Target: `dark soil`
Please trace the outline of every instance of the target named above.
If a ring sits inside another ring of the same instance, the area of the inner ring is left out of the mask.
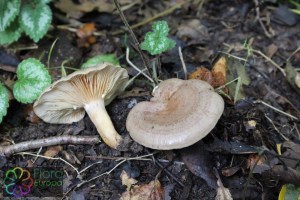
[[[286,183],[300,184],[298,177],[287,178],[289,171],[282,170],[276,171],[274,165],[296,169],[295,165],[290,164],[289,159],[278,159],[276,145],[289,141],[299,147],[300,141],[300,122],[300,96],[278,69],[265,58],[254,52],[250,53],[240,48],[246,42],[250,42],[252,48],[265,54],[281,67],[285,69],[287,60],[300,45],[300,21],[298,16],[280,7],[279,3],[260,3],[256,6],[254,1],[227,1],[205,1],[202,7],[198,4],[188,1],[168,15],[158,18],[168,21],[171,30],[170,35],[177,43],[176,47],[161,55],[161,69],[160,80],[178,76],[184,78],[178,53],[178,46],[182,47],[183,56],[190,74],[198,67],[204,66],[210,69],[215,61],[225,52],[248,61],[240,61],[244,66],[250,79],[250,85],[243,85],[244,97],[235,104],[224,96],[226,103],[224,112],[217,125],[208,136],[198,143],[201,148],[183,150],[159,151],[146,148],[131,140],[125,125],[127,115],[133,106],[141,101],[150,100],[152,87],[145,77],[140,76],[126,89],[125,93],[108,105],[107,109],[117,131],[125,138],[126,148],[121,151],[111,149],[104,143],[93,145],[63,145],[57,156],[72,164],[79,171],[93,165],[79,176],[74,169],[60,160],[53,160],[27,155],[11,155],[1,159],[0,166],[63,167],[65,173],[64,180],[64,199],[119,199],[126,188],[119,177],[123,169],[142,186],[156,179],[160,181],[168,199],[216,199],[216,176],[212,179],[207,174],[213,173],[213,167],[217,170],[225,187],[229,188],[233,199],[277,199],[282,185]],[[137,73],[126,62],[125,57],[126,45],[132,47],[130,39],[124,39],[129,35],[122,31],[123,24],[117,12],[100,13],[95,11],[86,14],[77,20],[84,22],[94,22],[101,35],[96,37],[96,43],[85,47],[79,47],[78,38],[75,33],[54,27],[65,23],[61,18],[70,20],[52,4],[54,16],[53,22],[54,28],[38,43],[38,50],[12,51],[14,46],[4,47],[0,51],[9,52],[18,62],[27,57],[40,57],[42,51],[47,53],[54,40],[58,37],[58,42],[55,46],[51,58],[51,66],[60,66],[64,60],[71,60],[68,66],[76,68],[88,58],[94,55],[109,53],[116,53],[122,66],[126,68],[132,77]],[[3,145],[60,135],[75,135],[88,136],[99,134],[87,115],[82,121],[71,124],[49,124],[37,119],[32,118],[32,110],[27,106],[12,100],[7,114],[0,127],[0,138]],[[169,8],[178,1],[144,1],[128,8],[124,13],[131,25],[138,23]],[[251,171],[248,164],[258,153],[264,158],[267,168]],[[145,33],[151,29],[150,23],[133,30],[141,42]],[[138,66],[143,66],[139,56],[131,47],[131,61]],[[292,56],[290,63],[296,68],[300,66],[300,51]],[[261,100],[282,111],[298,118],[294,119],[262,104],[255,102]],[[113,169],[124,158],[132,158],[149,154],[155,153],[145,159],[128,160]],[[183,157],[194,159],[200,154],[200,159],[189,168]],[[53,80],[59,79],[61,75],[59,67],[51,70]],[[6,80],[15,74],[1,69],[2,80]],[[264,31],[257,19],[257,8],[260,12],[260,17],[266,29]],[[199,24],[195,28],[188,24],[193,20],[198,20]],[[17,43],[30,44],[29,38],[24,38]],[[103,175],[77,187],[81,183],[103,173]],[[256,122],[256,126],[252,127],[248,124],[251,120]],[[43,155],[48,148],[43,148],[38,154]],[[287,156],[300,156],[300,151]],[[234,144],[241,144],[241,149],[234,148]],[[251,146],[255,147],[253,152],[246,148]],[[33,149],[29,152],[37,153],[39,149]],[[44,56],[42,61],[46,61],[48,56]],[[5,64],[10,67],[17,64]],[[284,6],[291,6],[285,2]],[[113,33],[121,30],[117,35]]]

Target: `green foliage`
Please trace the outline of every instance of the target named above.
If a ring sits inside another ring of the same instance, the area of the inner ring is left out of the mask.
[[[119,65],[119,61],[114,54],[105,54],[103,55],[94,56],[94,57],[88,59],[81,67],[82,69],[94,66],[98,64],[100,64],[106,62],[110,63],[114,65]]]
[[[23,103],[32,103],[35,99],[39,98],[38,97],[45,88],[51,84],[51,78],[47,70],[44,65],[37,60],[33,58],[30,58],[23,61],[18,65],[17,74],[18,80],[14,85],[13,89],[14,97],[19,101]]]
[[[141,47],[142,49],[147,51],[152,55],[156,55],[166,51],[174,47],[175,45],[175,41],[167,37],[169,32],[169,28],[167,22],[165,21],[156,21],[152,26],[152,32],[148,32],[145,37],[144,42],[141,43]]]
[[[0,45],[9,44],[19,39],[23,30],[33,41],[37,42],[45,35],[48,29],[52,19],[52,12],[47,4],[52,0],[41,0],[27,1],[15,0],[0,0]]]
[[[9,104],[7,103],[9,102],[8,93],[5,87],[0,83],[0,123],[1,123],[3,118],[7,113],[7,109]]]
[[[11,1],[5,0],[1,0],[0,3],[0,31],[4,31],[15,18],[18,15],[20,7],[20,0],[9,0]]]
[[[25,32],[30,38],[36,42],[40,40],[46,33],[51,22],[52,18],[52,13],[48,5],[42,3],[38,3],[35,5],[29,4],[25,4],[23,7],[22,5],[19,18],[20,25]]]
[[[14,20],[14,22],[13,22],[7,27],[5,31],[0,32],[0,45],[7,44],[11,43],[18,40],[20,38],[22,31],[22,30],[19,25],[18,20]]]

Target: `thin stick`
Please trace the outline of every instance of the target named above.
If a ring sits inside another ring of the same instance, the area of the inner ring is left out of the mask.
[[[187,80],[187,70],[183,57],[181,47],[180,45],[178,48],[179,55],[182,65],[184,73],[184,80]]]
[[[299,50],[300,52],[300,45],[289,57],[287,60],[287,63]]]
[[[181,7],[184,3],[188,3],[186,1],[184,2],[182,2],[171,7],[158,14],[146,19],[145,19],[142,21],[138,23],[131,26],[131,29],[134,29],[149,23],[159,18],[169,14],[175,11],[176,9]],[[119,34],[123,32],[123,30],[119,30],[112,33],[112,35],[114,35]]]
[[[114,2],[118,11],[123,22],[127,28],[133,40],[135,46],[143,61],[144,66],[147,68],[149,74],[151,75],[151,72],[148,60],[145,55],[142,51],[140,47],[140,45],[133,31],[127,21],[122,10],[121,9],[120,5],[118,1],[119,0],[114,0]],[[155,81],[154,79],[155,84],[158,84]]]
[[[15,153],[32,149],[36,149],[41,147],[52,146],[62,144],[95,144],[100,142],[98,141],[100,141],[98,136],[72,136],[69,135],[65,136],[57,136],[29,141],[27,141],[11,145],[5,146],[0,146],[0,155],[3,156],[8,156]]]
[[[272,109],[277,112],[287,116],[293,119],[298,120],[300,119],[290,114],[280,110],[278,108],[274,107],[271,105],[261,100],[257,100],[253,102],[256,103],[260,103]]]
[[[129,49],[127,46],[126,51],[126,60],[128,63],[130,65],[136,70],[143,75],[149,80],[153,83],[154,83],[154,80],[142,71],[144,71],[145,70],[141,70],[132,63],[129,58]]]
[[[76,186],[77,188],[82,186],[84,184],[92,181],[104,175],[108,175],[109,174],[113,171],[119,166],[125,162],[125,161],[134,160],[138,160],[142,158],[153,156],[153,153],[149,154],[141,156],[130,158],[125,158],[123,159],[118,163],[111,169],[110,170],[100,174],[88,180],[85,180],[80,183]]]
[[[278,69],[279,69],[282,74],[286,77],[286,74],[284,69],[282,68],[270,58],[264,54],[260,51],[258,50],[252,49],[253,52],[258,54],[265,58],[266,60],[272,64]]]
[[[281,133],[275,125],[273,121],[265,114],[266,119],[270,122],[277,133],[279,133],[282,138],[287,141],[291,141]]]
[[[77,168],[75,167],[71,164],[65,160],[59,157],[50,157],[41,155],[37,155],[32,153],[24,152],[20,152],[22,153],[17,153],[15,154],[22,155],[28,155],[38,157],[44,158],[52,160],[59,160],[65,163],[71,167],[76,171],[78,175],[80,174]]]
[[[16,73],[17,67],[12,66],[8,65],[0,64],[0,69],[8,72]]]

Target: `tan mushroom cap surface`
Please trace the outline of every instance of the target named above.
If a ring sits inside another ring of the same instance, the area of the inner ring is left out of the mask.
[[[102,99],[104,100],[105,105],[109,104],[119,93],[123,91],[128,79],[128,75],[125,69],[106,63],[77,71],[55,82],[43,92],[34,104],[34,111],[40,118],[49,123],[57,123],[62,124],[76,122],[82,119],[85,114],[84,106],[93,100]]]
[[[205,137],[215,126],[222,114],[224,109],[224,102],[221,96],[214,92],[214,89],[207,82],[199,80],[183,80],[173,78],[175,79],[169,79],[160,83],[154,92],[151,100],[138,103],[129,113],[126,123],[126,127],[133,139],[144,146],[154,149],[159,149],[163,150],[184,148],[193,144]]]

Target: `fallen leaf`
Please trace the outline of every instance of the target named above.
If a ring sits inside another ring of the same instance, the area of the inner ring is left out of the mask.
[[[212,74],[214,82],[213,85],[214,87],[218,87],[226,84],[226,76],[227,66],[227,62],[225,57],[222,57],[218,59],[218,60],[214,65],[212,69]]]
[[[81,28],[78,29],[76,33],[79,38],[85,38],[91,36],[93,33],[94,32],[96,31],[96,28],[94,23],[88,23],[84,24]]]
[[[267,57],[272,58],[275,53],[277,52],[278,48],[279,47],[274,44],[272,44],[268,46],[267,49],[267,54],[266,52]]]
[[[81,47],[86,47],[86,48],[90,46],[90,45],[95,43],[96,41],[96,40],[95,36],[92,35],[96,30],[95,24],[93,23],[86,23],[88,24],[84,24],[81,28],[78,29],[76,33],[79,39],[77,41],[78,46]]]
[[[295,68],[291,65],[292,64],[288,62],[286,65],[285,71],[286,73],[286,78],[290,85],[295,89],[298,94],[300,94],[300,79],[299,81],[300,77],[299,72],[297,72]]]
[[[227,60],[227,68],[228,66],[227,75],[227,82],[234,81],[232,80],[238,79],[227,86],[228,87],[230,96],[233,97],[234,103],[239,100],[244,98],[245,96],[244,91],[242,86],[244,85],[248,85],[250,82],[250,78],[249,78],[244,65],[241,64],[237,59],[230,57],[229,57],[225,60]]]
[[[144,199],[151,200],[163,200],[165,199],[164,190],[158,180],[154,180],[156,181],[152,181],[148,184],[138,185],[133,186],[130,190],[123,193],[120,199],[121,200],[146,200]]]
[[[199,19],[193,19],[185,21],[178,27],[177,31],[178,30],[176,34],[177,37],[184,41],[188,41],[188,45],[200,43],[204,41],[205,40],[209,40],[209,36],[208,32],[207,27],[202,24],[201,23]]]
[[[197,68],[196,71],[195,71],[188,76],[188,79],[194,79],[203,80],[207,82],[211,85],[212,85],[214,81],[213,78],[211,71],[210,72],[207,68],[203,67],[199,67],[201,68]]]
[[[204,146],[199,143],[196,143],[196,144],[186,148],[182,149],[180,149],[180,153],[183,161],[189,170],[195,175],[205,180],[206,182],[210,187],[215,189],[218,188],[217,184],[217,180],[212,170],[214,165],[213,164],[213,157],[210,152],[209,152],[202,147]]]
[[[54,3],[55,7],[56,7],[63,12],[67,13],[68,16],[70,16],[78,18],[81,16],[81,13],[91,12],[91,11],[96,9],[100,12],[108,12],[108,13],[112,12],[115,8],[115,7],[112,1],[108,0],[80,0],[79,2],[77,1],[75,2],[71,0],[56,0]]]
[[[219,187],[217,189],[217,194],[215,198],[215,200],[233,200],[233,199],[230,192],[228,188],[224,187],[224,186],[221,181],[222,180],[218,179],[217,183]]]
[[[132,185],[136,184],[138,181],[132,178],[130,178],[126,172],[126,171],[123,170],[120,176],[122,183],[123,186],[124,184],[127,188],[127,191],[129,191]]]
[[[55,145],[57,146],[52,146],[48,147],[46,151],[45,151],[43,155],[49,157],[54,157],[59,154],[59,152],[63,150],[62,146],[60,145]]]
[[[200,67],[196,69],[193,73],[189,74],[188,79],[195,79],[202,80],[207,82],[215,88],[222,86],[226,84],[226,74],[227,66],[225,57],[221,57],[214,65],[211,71],[204,67]],[[224,92],[228,91],[225,88]]]

